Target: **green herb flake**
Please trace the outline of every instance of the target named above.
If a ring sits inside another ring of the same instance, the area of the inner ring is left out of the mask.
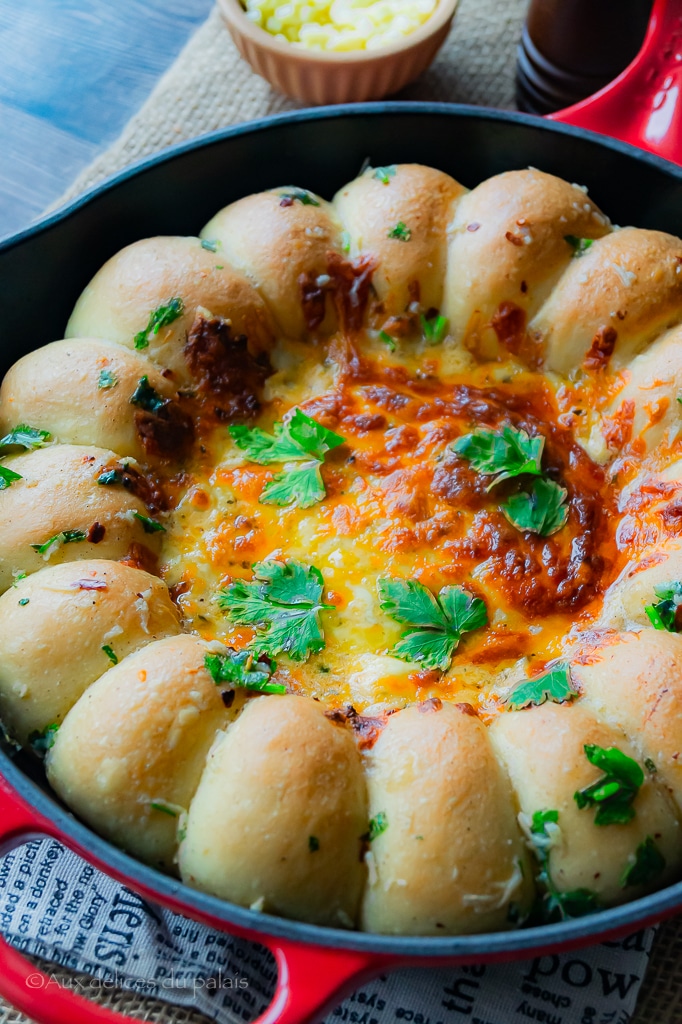
[[[33,450],[45,447],[47,443],[51,441],[51,435],[49,431],[37,429],[25,424],[22,424],[15,427],[6,435],[0,439],[0,456],[8,454],[7,450],[18,447],[27,450]]]
[[[378,812],[376,816],[370,819],[367,837],[369,843],[373,841],[387,829],[388,825],[387,817],[385,812]]]
[[[312,835],[308,837],[308,848],[311,853],[318,852],[320,847],[319,839]]]
[[[150,313],[147,326],[134,336],[134,347],[139,350],[149,346],[149,334],[156,336],[162,328],[170,325],[184,313],[184,304],[181,297],[177,296],[168,301],[168,303],[161,305]]]
[[[529,492],[523,492],[511,496],[501,507],[505,516],[512,525],[519,530],[533,532],[543,536],[549,536],[565,526],[568,518],[567,490],[556,483],[539,477],[532,484]]]
[[[483,600],[468,593],[462,586],[444,586],[436,598],[427,587],[415,580],[383,577],[377,583],[381,608],[395,621],[413,627],[404,633],[390,653],[401,659],[422,663],[424,667],[446,671],[450,666],[454,652],[463,634],[486,626],[488,622],[487,610]]]
[[[19,606],[25,606],[29,604],[30,599],[28,598],[21,598],[18,602]]]
[[[623,888],[648,885],[655,881],[662,873],[666,866],[665,858],[651,836],[647,836],[645,840],[637,847],[634,862],[627,866],[621,878],[621,884]]]
[[[539,435],[531,437],[526,431],[506,426],[500,431],[482,429],[459,438],[453,443],[452,448],[456,454],[470,462],[474,470],[485,475],[494,476],[486,490],[490,490],[502,481],[522,474],[541,475],[541,461],[545,438]]]
[[[86,532],[77,529],[60,532],[41,544],[32,544],[31,547],[41,555],[50,555],[52,551],[65,544],[81,542],[86,540]]]
[[[578,695],[572,684],[570,667],[566,662],[555,666],[541,675],[531,679],[522,681],[514,688],[505,701],[513,710],[518,710],[532,706],[537,706],[549,701],[556,703],[568,702]]]
[[[266,654],[273,657],[280,653],[288,654],[293,660],[304,661],[313,653],[317,653],[324,648],[325,643],[320,621],[320,612],[334,608],[321,602],[324,583],[322,575],[317,568],[294,561],[284,562],[269,560],[254,564],[254,581],[236,581],[219,594],[218,603],[233,624],[255,626],[257,633],[249,648],[257,655]]]
[[[342,251],[346,254],[350,253],[351,247],[351,237],[348,231],[343,231],[341,234],[341,245]]]
[[[398,240],[404,242],[408,242],[412,236],[412,232],[403,221],[399,221],[388,233],[387,238]]]
[[[178,818],[178,811],[171,806],[162,802],[151,801],[149,806],[154,810],[174,818]]]
[[[575,258],[579,258],[585,255],[586,253],[593,244],[594,239],[582,238],[572,235],[567,235],[563,238],[573,250],[572,255]]]
[[[27,578],[27,573],[24,571],[13,571],[12,573],[13,579],[12,586],[16,587],[18,583],[22,580]]]
[[[23,479],[21,475],[5,466],[0,465],[0,490],[6,489],[11,486],[11,484],[19,480]]]
[[[98,485],[107,486],[121,484],[123,479],[120,469],[111,469],[103,471],[97,479]]]
[[[167,400],[160,396],[156,391],[149,383],[148,375],[141,377],[130,399],[130,403],[142,409],[151,413],[158,413],[167,404]]]
[[[215,253],[221,245],[220,239],[202,239],[200,244],[202,248],[210,252]]]
[[[106,655],[113,665],[118,665],[119,660],[116,654],[111,646],[107,644],[102,646],[101,649],[105,655]]]
[[[324,499],[326,495],[326,491],[320,471],[320,462],[315,460],[293,468],[289,468],[275,475],[272,481],[266,484],[259,499],[260,503],[281,506],[295,506],[303,509],[311,507]]]
[[[142,525],[145,533],[150,534],[158,532],[166,532],[166,528],[158,521],[136,511],[134,511],[133,515]]]
[[[281,200],[285,200],[287,202],[280,202],[280,206],[290,206],[296,201],[305,206],[310,206],[319,207],[321,202],[306,190],[300,189],[293,189],[293,190],[279,194]]]
[[[597,811],[593,822],[597,825],[622,824],[631,820],[635,815],[635,810],[632,804],[644,780],[644,772],[638,763],[615,747],[605,748],[592,744],[588,744],[583,747],[589,762],[605,773],[596,782],[575,793],[574,798],[579,808],[596,807]]]
[[[29,746],[38,757],[44,758],[46,754],[54,745],[59,726],[56,722],[46,726],[42,731],[35,731],[31,732],[28,738],[28,742]]]
[[[396,352],[396,343],[389,333],[383,330],[379,333],[378,337],[381,342],[387,346],[390,352]]]
[[[652,759],[647,757],[644,761],[644,765],[647,770],[650,774],[657,774],[657,769],[656,765]]]
[[[397,171],[396,165],[388,165],[390,166],[376,168],[373,172],[372,177],[385,185],[390,185],[390,179],[396,175]]]
[[[581,888],[564,892],[558,890],[551,876],[550,867],[551,849],[560,836],[559,815],[558,810],[549,809],[534,812],[530,827],[530,837],[534,851],[540,866],[540,871],[536,880],[546,889],[542,901],[542,914],[546,921],[573,919],[599,910],[599,903],[595,893],[585,888]]]
[[[276,665],[267,657],[256,658],[251,650],[238,651],[230,650],[225,653],[205,654],[204,664],[216,685],[228,685],[254,691],[271,694],[286,694],[286,686],[269,682]]]
[[[420,319],[424,341],[429,345],[434,346],[442,343],[447,333],[449,323],[448,318],[438,315],[430,319],[421,314]]]
[[[106,390],[113,389],[118,383],[118,379],[116,375],[113,371],[106,369],[102,369],[99,374],[97,387],[101,390]]]
[[[680,632],[682,625],[677,623],[677,613],[682,603],[682,584],[678,580],[659,584],[654,586],[654,594],[659,598],[658,602],[645,606],[645,612],[655,629],[671,632]]]

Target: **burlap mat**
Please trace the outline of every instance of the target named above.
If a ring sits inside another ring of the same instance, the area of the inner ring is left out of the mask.
[[[241,61],[216,10],[199,29],[117,141],[80,175],[60,201],[64,202],[135,161],[171,145],[229,125],[296,108],[297,104],[275,93]],[[515,50],[528,0],[462,0],[451,35],[432,67],[419,81],[399,94],[401,99],[453,101],[507,108],[514,106],[514,78]],[[648,974],[632,1024],[682,1024],[682,918],[663,924],[655,944]],[[105,992],[100,1001],[112,1009],[163,1024],[204,1024],[203,1016],[126,992]],[[27,1019],[0,1000],[0,1024],[27,1024]],[[56,977],[70,977],[66,971],[42,965]]]

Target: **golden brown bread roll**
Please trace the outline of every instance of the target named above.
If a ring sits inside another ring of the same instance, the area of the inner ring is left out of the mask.
[[[232,268],[224,257],[202,247],[199,238],[169,236],[146,239],[132,244],[115,255],[100,269],[79,298],[66,329],[65,337],[100,337],[139,350],[164,367],[168,367],[174,372],[176,384],[190,377],[184,352],[187,337],[200,309],[229,321],[232,336],[246,335],[251,353],[267,349],[273,339],[270,318],[260,297],[244,276]]]
[[[24,746],[33,732],[41,732],[52,723],[59,723],[92,683],[130,653],[156,639],[181,633],[179,618],[164,583],[144,571],[111,561],[92,559],[49,566],[16,583],[0,597],[0,716],[11,737]]]
[[[483,723],[458,706],[444,703],[438,710],[431,703],[394,713],[366,759],[370,817],[380,831],[371,841],[368,859],[369,875],[363,903],[362,926],[365,930],[390,934],[445,935],[507,928],[526,917],[534,893],[528,859],[517,827],[509,782],[495,759]]]
[[[179,851],[179,866],[184,882],[242,905],[322,925],[353,927],[366,873],[361,860],[361,836],[367,830],[366,796],[359,756],[350,732],[326,719],[322,706],[308,698],[283,695],[252,700],[238,720],[214,745],[189,811],[186,836]]]
[[[569,239],[598,238],[611,231],[608,220],[580,188],[554,176],[534,169],[504,172],[484,181],[461,199],[449,230],[450,237],[444,311],[448,317],[453,337],[483,356],[520,349],[528,320],[534,316],[563,272],[570,265],[575,250]]]
[[[92,558],[123,559],[135,544],[152,555],[159,550],[161,531],[155,531],[145,506],[139,498],[120,487],[99,485],[98,480],[104,470],[117,462],[116,453],[97,447],[69,445],[54,445],[7,459],[5,464],[22,478],[0,492],[0,592],[9,588],[16,572],[33,573],[49,564]]]
[[[207,754],[216,734],[240,711],[244,691],[240,691],[229,711],[224,705],[219,690],[203,664],[207,652],[220,647],[188,634],[155,641],[125,659],[92,684],[64,719],[47,758],[47,773],[51,785],[76,813],[101,834],[147,862],[172,870],[177,846],[177,832],[201,777]]]
[[[160,453],[153,438],[173,435],[172,452],[162,445],[162,452],[176,457],[183,453],[179,440],[183,427],[186,434],[191,433],[191,424],[181,418],[175,405],[175,418],[162,413],[163,418],[153,417],[152,408],[161,399],[171,408],[178,390],[146,356],[110,342],[91,338],[75,338],[56,342],[29,353],[12,366],[5,376],[0,389],[0,428],[4,434],[16,423],[25,423],[50,432],[55,440],[68,443],[102,446],[113,449],[117,454],[142,460],[155,459]],[[140,383],[146,378],[155,395],[140,395]]]

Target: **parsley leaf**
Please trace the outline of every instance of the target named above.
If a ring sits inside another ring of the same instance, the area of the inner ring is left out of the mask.
[[[485,626],[488,620],[485,604],[480,598],[474,597],[460,586],[446,586],[441,589],[437,598],[422,584],[414,580],[383,577],[377,581],[381,608],[396,621],[416,628],[406,631],[390,653],[405,660],[420,662],[426,667],[446,671],[450,666],[453,654],[463,634]]]
[[[403,221],[399,221],[388,233],[387,238],[407,242],[411,239],[412,233],[411,229],[407,227]]]
[[[116,375],[113,371],[106,369],[102,369],[99,374],[98,383],[98,389],[106,390],[114,388],[118,383],[118,379]]]
[[[388,826],[387,816],[386,816],[385,812],[378,812],[376,816],[369,821],[369,829],[367,835],[367,840],[371,842],[384,832]]]
[[[176,818],[178,817],[178,811],[171,806],[162,802],[157,802],[151,801],[149,805],[153,810],[163,813],[171,817]]]
[[[349,232],[343,231],[341,234],[341,245],[342,251],[346,254],[350,252],[351,248],[351,238]]]
[[[420,319],[424,340],[428,345],[436,345],[442,342],[447,332],[448,326],[448,318],[438,315],[431,319],[427,319],[425,315],[421,315]]]
[[[41,544],[31,544],[31,547],[40,554],[49,558],[52,553],[64,544],[79,542],[86,540],[86,532],[77,529],[60,532]]]
[[[677,615],[678,609],[682,604],[682,583],[674,581],[660,584],[654,586],[654,593],[660,599],[657,603],[645,606],[645,612],[655,629],[678,633],[682,627],[677,622]]]
[[[326,495],[326,490],[320,472],[320,461],[311,461],[294,468],[287,469],[277,474],[265,487],[259,499],[261,503],[281,506],[294,505],[303,509],[311,507],[324,499]]]
[[[582,257],[592,245],[594,241],[593,239],[582,238],[572,235],[567,235],[563,238],[571,247],[574,250],[572,254],[574,258]]]
[[[311,457],[322,460],[327,452],[344,443],[345,439],[326,428],[297,408],[287,422],[274,424],[272,435],[259,428],[250,428],[240,425],[233,425],[228,429],[237,446],[245,452],[247,459],[262,465],[266,465],[276,462],[305,460]]]
[[[206,654],[204,664],[216,685],[227,684],[244,689],[271,694],[286,694],[286,685],[268,682],[275,668],[274,662],[267,658],[259,658],[255,661],[253,652],[249,650],[236,651],[230,650],[225,653]]]
[[[139,381],[130,399],[130,403],[137,406],[146,411],[153,413],[158,413],[167,404],[167,400],[161,397],[149,383],[148,375],[144,375]]]
[[[545,439],[541,436],[530,437],[526,432],[506,425],[501,432],[484,429],[460,437],[453,443],[452,448],[457,454],[471,462],[472,467],[478,472],[495,477],[487,487],[488,491],[502,481],[523,474],[541,475],[541,460]]]
[[[147,326],[134,336],[134,347],[139,350],[149,346],[149,333],[156,337],[162,327],[168,326],[181,316],[184,311],[184,304],[181,297],[176,296],[150,313]]]
[[[102,646],[101,649],[103,652],[109,659],[113,665],[117,665],[119,660],[112,647],[108,644]]]
[[[221,243],[219,239],[202,239],[200,244],[202,248],[213,253],[217,252],[218,248],[220,247]]]
[[[321,603],[324,580],[318,568],[293,561],[285,563],[273,560],[254,564],[254,581],[237,581],[221,592],[218,601],[220,607],[227,612],[228,617],[234,624],[256,626],[257,633],[249,648],[256,653],[273,656],[284,652],[297,661],[306,660],[310,654],[319,652],[325,645],[320,619],[320,611],[334,607]]]
[[[379,333],[378,337],[381,342],[387,346],[390,352],[396,352],[396,342],[389,333],[382,329]]]
[[[539,478],[533,482],[529,493],[523,492],[511,496],[501,507],[504,514],[511,524],[521,531],[535,532],[542,536],[549,536],[565,526],[568,518],[567,493],[566,489],[552,481]]]
[[[621,878],[621,884],[623,888],[634,886],[646,885],[652,882],[662,873],[666,866],[666,860],[651,836],[647,836],[645,840],[638,846],[635,855],[635,861],[627,866]]]
[[[389,185],[390,181],[390,178],[395,176],[397,172],[397,168],[396,165],[388,165],[390,166],[376,168],[373,172],[373,177],[381,182],[385,185]]]
[[[145,533],[152,534],[158,532],[166,532],[166,528],[158,521],[136,511],[133,512],[133,517],[141,523]]]
[[[557,703],[561,703],[572,700],[578,693],[573,687],[571,678],[570,667],[566,662],[555,666],[541,675],[531,679],[520,682],[512,691],[506,699],[505,703],[515,710],[523,709],[532,705],[537,706],[548,700]]]
[[[97,480],[98,485],[104,485],[102,486],[121,484],[123,481],[123,477],[120,469],[115,469],[106,470],[100,474]]]
[[[557,810],[548,809],[534,812],[530,828],[530,839],[541,869],[537,879],[546,890],[542,903],[545,920],[563,920],[583,916],[599,909],[598,901],[595,893],[585,888],[562,892],[557,889],[550,872],[550,856],[552,848],[560,838],[559,814]]]
[[[44,447],[51,439],[51,435],[48,431],[37,429],[23,424],[15,427],[6,435],[0,439],[0,455],[4,455],[8,454],[7,449],[18,447],[28,450],[33,450]]]
[[[279,205],[292,205],[296,200],[305,206],[311,206],[320,207],[320,202],[311,193],[306,190],[300,189],[294,189],[288,192],[283,192],[279,194],[281,199],[290,201]]]
[[[626,823],[636,815],[632,804],[644,779],[644,772],[637,762],[615,747],[605,748],[592,744],[588,744],[583,747],[589,762],[602,770],[604,775],[594,783],[575,793],[574,798],[580,809],[593,806],[598,809],[593,822],[597,825],[602,825]]]
[[[23,479],[21,475],[5,466],[0,465],[0,490],[8,488],[14,482],[18,480]]]
[[[46,753],[53,747],[59,727],[58,723],[53,723],[46,726],[42,731],[33,731],[28,738],[28,743],[31,748],[39,757],[44,758]]]

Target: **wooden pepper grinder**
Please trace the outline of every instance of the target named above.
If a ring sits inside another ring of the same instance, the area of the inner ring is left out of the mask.
[[[620,73],[635,56],[642,44],[653,0],[531,0],[528,14],[518,52],[516,87],[518,109],[537,114],[546,114],[573,104],[599,90]]]

